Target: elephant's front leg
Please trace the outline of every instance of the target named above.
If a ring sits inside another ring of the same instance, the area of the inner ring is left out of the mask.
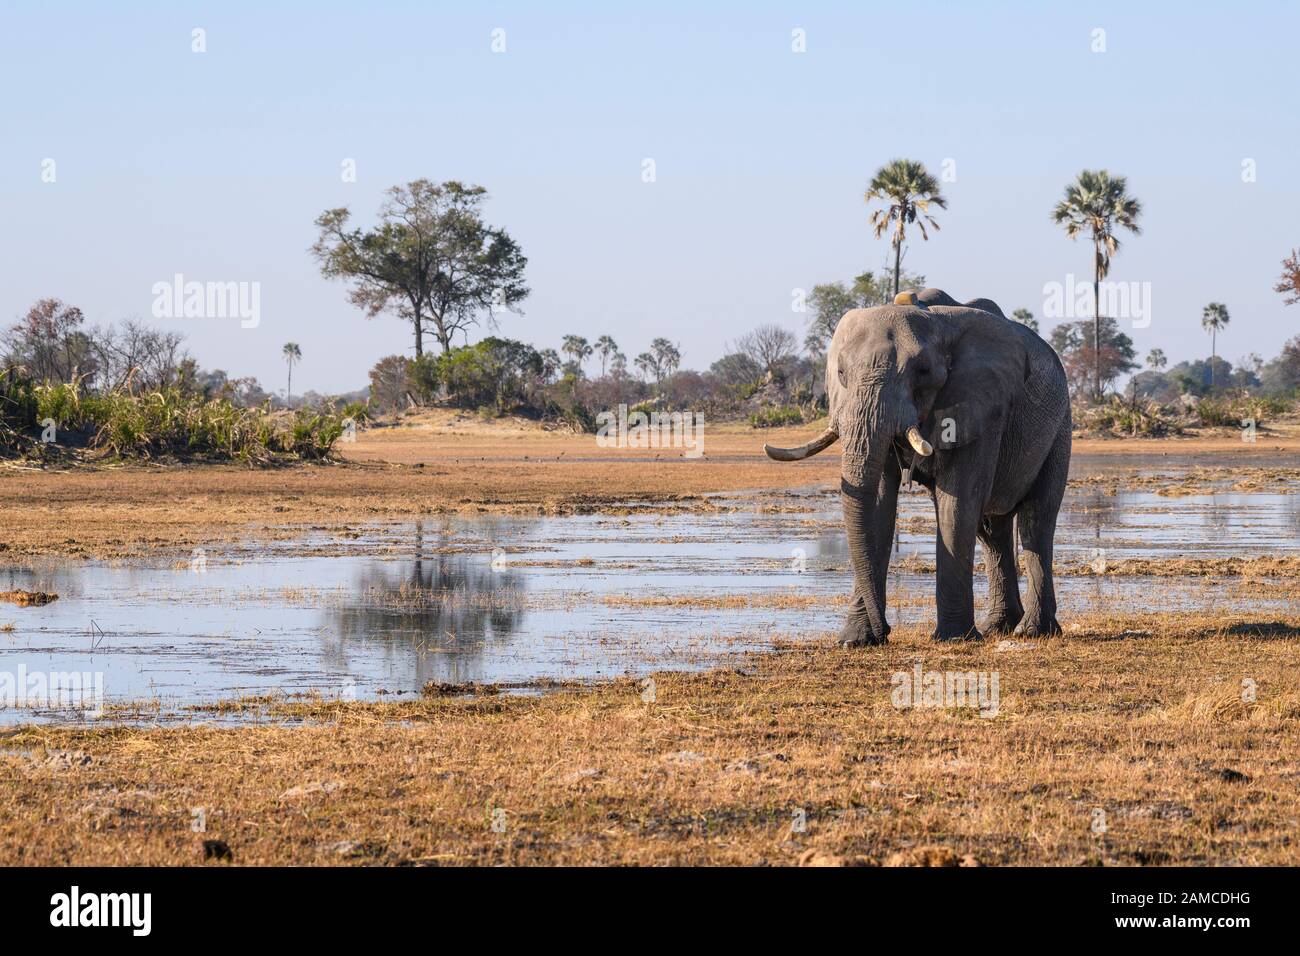
[[[981,496],[956,495],[938,488],[934,494],[938,527],[936,549],[936,599],[938,622],[934,636],[936,640],[981,639],[974,620],[973,585],[974,550],[981,518]]]
[[[901,471],[892,453],[882,472],[878,487],[874,489],[858,488],[842,482],[842,501],[845,518],[849,552],[855,580],[853,600],[839,640],[842,645],[853,646],[884,644],[891,629],[886,618],[886,584],[895,528],[897,500]]]

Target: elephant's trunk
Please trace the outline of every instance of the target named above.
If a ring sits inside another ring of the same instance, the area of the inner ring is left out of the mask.
[[[892,509],[893,499],[889,494],[881,495],[881,478],[888,455],[892,453],[892,436],[881,434],[870,445],[862,465],[842,469],[841,498],[845,520],[847,545],[854,574],[854,592],[853,613],[865,615],[870,634],[879,637],[887,634],[889,629],[885,619],[884,585],[890,556],[889,541],[892,537],[895,516]]]
[[[918,432],[918,414],[904,379],[891,370],[868,372],[854,397],[853,407],[844,407],[837,419],[843,444],[841,489],[848,547],[855,577],[855,597],[851,620],[856,616],[872,639],[883,638],[889,631],[885,618],[885,585],[894,532],[897,486],[887,487],[881,478],[895,453],[895,440],[905,437],[918,455],[933,451]]]

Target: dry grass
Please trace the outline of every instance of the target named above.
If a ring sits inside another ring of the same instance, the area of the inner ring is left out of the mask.
[[[1097,617],[1068,621],[1064,639],[935,646],[915,627],[896,633],[889,646],[862,652],[803,645],[746,660],[742,667],[700,674],[657,674],[653,704],[631,680],[526,699],[480,688],[469,697],[438,695],[392,704],[272,703],[275,715],[308,720],[305,726],[262,725],[236,729],[22,729],[0,742],[0,863],[197,863],[203,838],[228,841],[237,863],[650,863],[785,864],[831,862],[973,857],[982,864],[1300,863],[1300,698],[1293,680],[1300,621],[1156,614],[1124,619]],[[928,671],[997,671],[1002,695],[997,717],[985,720],[970,710],[894,708],[890,676],[919,662]],[[191,832],[192,810],[205,809],[207,833]],[[493,809],[503,810],[504,833],[492,831]],[[790,831],[798,812],[806,814],[806,831]]]
[[[38,591],[28,591],[24,589],[17,589],[0,592],[0,601],[14,604],[20,606],[43,606],[58,599],[58,595],[53,593]]]
[[[1095,567],[1087,563],[1062,563],[1057,566],[1060,573],[1089,574],[1111,576],[1144,576],[1190,578],[1219,577],[1268,578],[1300,578],[1300,556],[1282,555],[1274,556],[1210,558],[1164,558],[1158,559],[1136,558],[1108,559],[1103,567]]]

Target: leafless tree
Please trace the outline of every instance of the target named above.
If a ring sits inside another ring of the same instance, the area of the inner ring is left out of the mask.
[[[773,324],[765,324],[758,327],[740,338],[736,346],[736,350],[747,357],[766,372],[769,377],[779,376],[785,367],[797,354],[798,342],[796,335],[784,327]]]

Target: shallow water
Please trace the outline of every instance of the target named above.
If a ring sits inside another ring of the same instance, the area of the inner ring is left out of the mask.
[[[829,639],[844,611],[832,601],[849,593],[850,575],[837,495],[809,491],[712,498],[717,513],[670,513],[648,506],[629,516],[445,519],[368,528],[341,539],[309,534],[299,540],[208,551],[188,563],[51,565],[0,570],[0,587],[57,592],[60,599],[44,607],[0,606],[0,623],[13,622],[14,630],[0,634],[0,676],[81,672],[100,676],[106,703],[148,702],[144,714],[108,710],[105,716],[126,719],[256,719],[257,711],[217,713],[187,708],[243,697],[279,693],[369,699],[389,694],[418,694],[425,683],[491,682],[532,689],[548,679],[598,679],[663,669],[714,665],[741,651],[763,649],[782,639]],[[1223,493],[1178,497],[1086,486],[1069,489],[1058,532],[1057,561],[1064,568],[1103,559],[1300,554],[1300,495]],[[1231,579],[1097,577],[1075,572],[1057,577],[1061,616],[1095,610],[1281,609],[1293,602]],[[900,504],[899,554],[933,562],[933,512],[928,498],[912,492]],[[891,571],[890,620],[932,620],[933,574]],[[79,709],[28,707],[0,708],[0,722],[86,717]],[[749,606],[701,606],[701,602],[736,595],[750,598]],[[98,716],[98,698],[85,706]]]

